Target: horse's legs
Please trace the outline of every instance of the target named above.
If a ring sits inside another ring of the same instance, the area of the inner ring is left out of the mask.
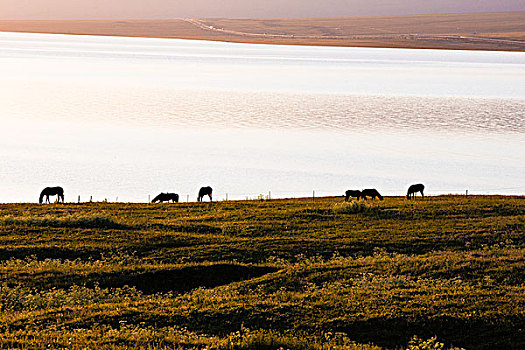
[[[212,201],[212,196],[213,195],[209,194],[210,201]]]
[[[422,198],[424,198],[424,194],[422,189],[421,192]]]

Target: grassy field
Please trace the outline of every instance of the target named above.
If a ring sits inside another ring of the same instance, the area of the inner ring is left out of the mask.
[[[441,196],[411,202],[401,198],[387,198],[381,202],[344,203],[342,198],[202,203],[154,204],[93,203],[56,205],[18,204],[0,204],[0,348],[62,348],[279,349],[437,349],[458,347],[469,349],[525,349],[525,197],[476,196],[470,197]]]

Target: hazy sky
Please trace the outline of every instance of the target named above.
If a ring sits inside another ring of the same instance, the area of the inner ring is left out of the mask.
[[[365,0],[0,0],[0,19],[56,19],[79,18],[165,18],[188,17],[227,17],[231,18],[248,17],[320,17],[343,16],[383,15],[430,13],[480,12],[507,11],[525,11],[525,0]]]

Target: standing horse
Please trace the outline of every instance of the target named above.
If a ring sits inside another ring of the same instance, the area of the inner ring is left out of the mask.
[[[345,201],[347,201],[351,198],[349,197],[356,197],[358,201],[362,196],[362,192],[358,190],[347,190],[345,193]]]
[[[39,199],[39,203],[43,203],[43,199],[45,195],[46,199],[46,203],[50,203],[50,201],[49,197],[52,196],[57,195],[57,203],[60,203],[60,199],[64,204],[64,191],[62,187],[46,187],[41,193]]]
[[[415,199],[416,193],[419,192],[421,193],[422,198],[424,198],[424,193],[423,193],[425,186],[422,184],[416,184],[409,186],[407,193],[407,199],[411,199],[411,198]]]
[[[212,188],[209,186],[205,186],[207,187],[201,187],[198,194],[198,198],[197,201],[201,202],[204,196],[208,195],[210,199],[211,202],[212,200]]]
[[[362,198],[366,200],[367,198],[365,197],[369,196],[372,197],[373,201],[377,196],[379,199],[379,200],[383,200],[383,196],[381,196],[379,192],[375,189],[365,189],[361,191],[362,197]]]
[[[175,193],[161,193],[158,195],[151,201],[152,203],[161,202],[161,203],[166,201],[169,202],[170,200],[174,203],[177,203],[179,200],[179,195]]]

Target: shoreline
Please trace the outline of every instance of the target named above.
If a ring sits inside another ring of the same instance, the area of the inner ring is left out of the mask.
[[[153,36],[131,35],[109,34],[75,33],[53,32],[17,31],[8,31],[0,30],[0,33],[42,34],[58,35],[79,36],[111,37],[155,39],[168,39],[194,41],[205,41],[223,43],[243,44],[264,45],[294,46],[329,47],[354,48],[394,49],[421,50],[439,50],[462,51],[476,51],[509,52],[525,52],[525,47],[522,49],[493,49],[481,47],[454,47],[432,46],[423,45],[417,46],[401,45],[388,45],[377,43],[350,43],[346,44],[328,42],[324,43],[316,42],[286,42],[275,40],[266,40],[263,42],[256,40],[215,39],[202,37],[196,38],[191,38],[175,36]]]
[[[466,14],[363,17],[319,18],[251,19],[194,19],[184,18],[165,20],[0,20],[0,32],[56,34],[178,39],[257,44],[313,46],[426,49],[525,52],[525,12],[512,12],[508,13],[488,13]]]
[[[394,49],[419,50],[439,50],[462,51],[476,51],[509,52],[525,52],[525,49],[493,49],[470,47],[461,48],[461,47],[418,46],[394,45],[386,45],[371,43],[362,44],[358,43],[354,44],[324,43],[315,43],[317,42],[308,43],[273,41],[269,40],[264,42],[253,40],[235,40],[203,38],[189,38],[174,36],[175,37],[155,36],[125,35],[105,34],[75,33],[49,32],[17,31],[6,31],[0,30],[0,33],[40,34],[78,36],[108,37],[123,38],[165,39],[196,41],[204,41],[222,43],[264,45],[294,46],[329,47],[352,48]]]

